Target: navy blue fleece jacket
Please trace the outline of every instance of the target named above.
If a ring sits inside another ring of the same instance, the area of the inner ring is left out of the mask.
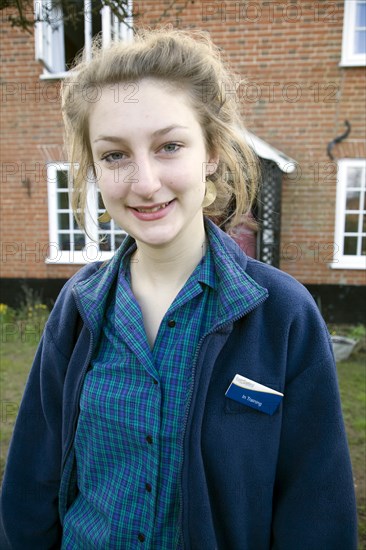
[[[194,384],[183,432],[184,459],[181,480],[181,523],[185,550],[355,550],[357,546],[355,501],[352,475],[338,392],[335,366],[328,332],[313,300],[304,287],[289,276],[271,267],[246,257],[229,237],[209,223],[210,230],[215,236],[214,257],[221,288],[235,277],[238,296],[245,287],[252,297],[238,318],[232,319],[229,312],[223,311],[215,329],[201,341],[193,367]],[[80,390],[99,336],[92,333],[78,301],[77,289],[87,278],[94,277],[96,289],[113,270],[118,273],[118,253],[107,265],[91,264],[80,270],[63,288],[51,314],[35,358],[17,420],[4,477],[1,500],[0,550],[43,550],[61,547],[62,520],[77,491],[77,481],[69,462],[73,460],[73,443],[78,417]],[[236,373],[284,393],[283,401],[275,413],[269,415],[236,402],[224,395]],[[97,292],[90,299],[101,300]],[[101,298],[107,303],[108,293]]]

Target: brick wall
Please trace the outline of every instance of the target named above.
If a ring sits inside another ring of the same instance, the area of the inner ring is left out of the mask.
[[[332,151],[336,157],[366,157],[365,136],[365,68],[340,68],[343,19],[343,2],[270,2],[265,0],[254,2],[175,2],[149,0],[135,3],[136,25],[166,24],[208,30],[240,79],[247,81],[240,86],[240,105],[247,128],[297,161],[298,168],[294,175],[284,178],[282,204],[281,267],[306,284],[365,284],[364,273],[356,270],[331,270],[329,265],[337,251],[334,235],[336,184],[336,164],[329,159],[326,153],[327,144],[344,131],[344,120],[348,119],[353,127],[349,138]],[[46,180],[43,168],[46,154],[40,146],[47,144],[62,145],[62,129],[57,96],[58,82],[40,80],[41,67],[34,59],[34,45],[32,37],[3,25],[2,38],[4,57],[2,65],[3,79],[3,127],[2,162],[6,169],[2,177],[2,237],[3,277],[68,277],[76,270],[76,266],[46,265],[43,260],[48,238]],[[23,178],[22,170],[33,184],[30,198],[21,182]],[[40,165],[39,175],[31,173],[38,161]]]
[[[2,18],[1,37],[2,60],[1,65],[2,78],[1,85],[1,261],[1,276],[17,278],[62,278],[71,276],[75,271],[75,266],[47,265],[44,260],[47,255],[49,237],[48,232],[47,180],[43,146],[51,144],[62,146],[62,123],[60,114],[59,81],[42,81],[39,77],[42,72],[42,67],[35,59],[33,34],[25,33],[10,27],[5,20],[8,12],[0,12]],[[30,182],[30,190],[23,184],[28,178]]]

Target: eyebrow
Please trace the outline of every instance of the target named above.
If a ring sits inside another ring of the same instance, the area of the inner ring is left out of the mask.
[[[152,137],[155,137],[167,134],[168,133],[173,130],[178,129],[185,129],[185,130],[189,129],[188,127],[180,125],[170,125],[170,126],[157,130],[152,133]],[[115,136],[105,136],[101,135],[103,136],[99,136],[92,142],[95,143],[101,141],[105,141],[114,142],[116,142],[114,143],[126,141],[123,137]]]

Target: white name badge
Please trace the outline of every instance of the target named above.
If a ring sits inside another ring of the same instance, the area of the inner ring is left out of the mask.
[[[283,394],[269,387],[263,385],[237,374],[234,378],[225,394],[227,397],[245,405],[271,415],[276,411],[283,397]]]

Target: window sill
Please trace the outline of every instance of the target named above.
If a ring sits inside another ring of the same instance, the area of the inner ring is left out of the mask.
[[[48,265],[84,265],[95,262],[101,261],[103,262],[112,258],[115,252],[106,252],[96,251],[95,249],[88,254],[88,249],[82,252],[78,251],[77,252],[67,251],[58,252],[55,257],[46,257],[44,262]]]
[[[339,63],[339,67],[342,68],[346,68],[365,67],[366,65],[366,56],[363,56],[363,58],[357,59],[347,59],[343,60]]]
[[[330,269],[337,269],[358,270],[365,270],[366,268],[366,257],[363,258],[358,258],[356,259],[348,260],[344,258],[342,259],[338,262],[329,264]]]
[[[44,72],[41,74],[40,75],[40,80],[62,80],[68,76],[69,74],[68,70],[63,72],[56,73]]]

